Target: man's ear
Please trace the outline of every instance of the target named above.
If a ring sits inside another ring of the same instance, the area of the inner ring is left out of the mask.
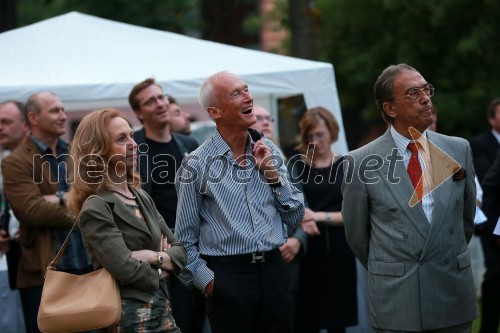
[[[394,104],[390,102],[387,101],[383,103],[383,107],[384,113],[386,113],[389,117],[394,118],[396,118],[397,114],[396,110],[395,112]]]
[[[213,119],[217,119],[220,118],[220,112],[218,108],[216,107],[209,107],[208,106],[207,111],[209,114]]]
[[[136,110],[133,112],[137,115],[136,116],[138,119],[139,120],[142,122],[143,121],[143,117],[140,110]]]
[[[29,112],[28,115],[28,120],[30,125],[32,125],[37,126],[38,124],[38,118],[36,114],[32,112]]]

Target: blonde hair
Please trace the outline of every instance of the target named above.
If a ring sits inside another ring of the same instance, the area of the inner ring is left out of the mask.
[[[108,176],[108,165],[112,144],[112,139],[107,128],[109,123],[113,118],[120,117],[128,121],[120,111],[113,109],[105,109],[94,111],[83,118],[76,131],[70,150],[70,156],[68,160],[68,183],[72,185],[68,195],[67,205],[70,215],[75,216],[79,213],[85,200],[91,195],[99,192],[106,188],[112,187],[112,183]],[[130,186],[136,189],[140,189],[140,176],[134,169],[127,169],[127,180]]]

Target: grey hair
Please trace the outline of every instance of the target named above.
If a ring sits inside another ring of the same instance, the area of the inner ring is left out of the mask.
[[[213,74],[204,80],[200,86],[199,95],[198,94],[199,103],[204,111],[207,111],[208,107],[213,106],[218,106],[218,98],[214,89],[214,84],[217,80],[226,75],[231,74],[229,71],[225,70]]]
[[[393,118],[389,117],[384,111],[383,106],[384,102],[391,100],[393,97],[394,81],[402,72],[409,71],[413,71],[418,72],[415,68],[403,63],[395,65],[391,65],[384,69],[377,79],[374,86],[374,90],[375,100],[377,106],[382,113],[382,116],[386,122],[391,123],[393,122]]]

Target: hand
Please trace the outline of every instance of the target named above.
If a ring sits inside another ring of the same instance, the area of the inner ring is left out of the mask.
[[[294,237],[290,237],[285,243],[285,244],[280,247],[281,255],[283,259],[286,263],[292,262],[300,250],[301,244],[300,240]]]
[[[167,249],[172,247],[170,243],[169,243],[167,238],[166,236],[162,236],[162,242],[161,249],[159,250],[163,251]]]
[[[170,272],[164,270],[160,271],[162,272],[161,275],[160,279],[164,279],[170,276]]]
[[[301,222],[301,226],[305,233],[311,236],[315,236],[320,235],[320,232],[317,226],[314,216],[315,216],[315,212],[313,211],[309,208],[305,208],[305,211],[304,218]]]
[[[139,261],[143,261],[153,265],[153,262],[156,266],[157,258],[156,252],[149,250],[143,249],[145,250],[132,251],[131,254],[132,258],[133,258]]]
[[[212,297],[213,292],[214,280],[211,280],[207,286],[205,288],[205,294],[210,297]]]
[[[7,253],[10,249],[10,243],[11,239],[8,234],[5,230],[0,230],[0,252],[5,253]]]
[[[279,181],[279,174],[277,169],[273,160],[272,152],[271,148],[268,147],[263,140],[259,140],[253,144],[252,153],[255,159],[256,167],[264,176],[270,183],[275,183]]]
[[[45,201],[59,205],[59,201],[60,201],[56,194],[53,194],[49,195],[44,195],[42,196]]]

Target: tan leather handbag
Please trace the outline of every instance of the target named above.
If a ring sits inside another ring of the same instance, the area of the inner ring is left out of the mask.
[[[45,277],[37,321],[40,331],[48,333],[71,332],[77,332],[102,328],[114,325],[119,322],[121,315],[121,299],[117,281],[106,269],[102,268],[88,274],[78,275],[57,271],[56,267],[66,247],[70,235],[79,219],[79,216],[75,221],[71,230],[55,257],[48,267]]]

